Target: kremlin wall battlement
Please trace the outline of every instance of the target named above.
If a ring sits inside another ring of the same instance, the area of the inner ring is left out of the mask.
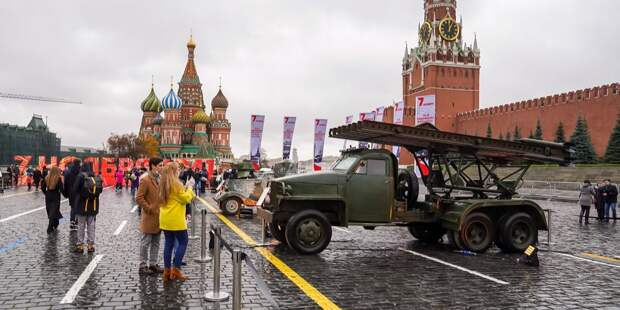
[[[606,96],[620,94],[620,83],[613,83],[613,84],[598,86],[570,92],[528,100],[506,104],[498,106],[460,113],[457,114],[457,118],[462,121],[473,119],[488,115],[523,110],[527,110],[533,108],[541,108],[559,104],[570,103],[591,102]]]
[[[519,126],[522,137],[526,137],[535,130],[538,120],[543,130],[543,139],[553,141],[557,127],[562,121],[565,131],[565,136],[568,140],[573,132],[578,117],[584,117],[587,122],[594,147],[599,156],[603,155],[607,147],[609,135],[616,123],[620,110],[620,83],[606,85],[558,94],[535,99],[521,101],[508,104],[456,114],[456,131],[460,133],[486,135],[487,127],[491,125],[493,138],[498,138],[501,134],[504,138],[509,133],[514,136],[515,127]]]

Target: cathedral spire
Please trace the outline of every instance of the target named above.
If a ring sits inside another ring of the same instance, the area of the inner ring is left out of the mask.
[[[194,62],[194,52],[196,44],[191,33],[187,44],[188,52],[188,57],[185,69],[180,82],[184,84],[196,84],[201,85]]]
[[[474,33],[474,39],[473,48],[474,52],[478,51],[477,35],[478,34]]]
[[[408,58],[409,54],[408,45],[407,41],[405,41],[405,49],[403,58],[403,62],[406,62]]]

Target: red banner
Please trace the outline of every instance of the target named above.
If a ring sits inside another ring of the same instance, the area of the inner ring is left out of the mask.
[[[102,157],[88,157],[83,159],[84,162],[92,163],[93,170],[95,174],[100,174],[104,181],[104,186],[111,186],[115,184],[115,174],[118,168],[122,171],[129,171],[135,167],[139,169],[144,168],[148,169],[148,158],[137,159],[135,161],[130,158],[119,158],[117,163],[116,158]],[[57,157],[52,156],[47,164],[45,156],[39,156],[37,166],[31,163],[33,156],[29,155],[15,155],[14,160],[18,162],[20,174],[18,181],[18,185],[26,185],[26,180],[25,173],[28,167],[32,165],[41,169],[46,166],[48,167],[57,166],[62,170],[69,166],[78,157],[70,156],[65,157],[58,161]],[[176,159],[175,161],[185,167],[189,167],[193,170],[196,168],[202,169],[203,164],[208,172],[210,178],[213,178],[213,173],[216,168],[214,159]],[[170,162],[170,160],[164,160],[164,164]]]

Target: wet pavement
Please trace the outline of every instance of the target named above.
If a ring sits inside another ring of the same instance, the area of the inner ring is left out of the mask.
[[[234,247],[245,252],[266,284],[266,292],[245,263],[242,272],[242,309],[317,309],[321,300],[344,309],[511,308],[534,308],[583,309],[620,308],[620,243],[620,223],[599,223],[593,219],[589,225],[579,225],[578,218],[579,207],[574,203],[551,201],[538,201],[541,206],[552,210],[551,246],[541,245],[540,258],[541,266],[537,268],[516,263],[517,254],[504,254],[492,248],[488,253],[474,256],[465,256],[449,248],[446,243],[430,246],[420,243],[402,227],[378,227],[374,232],[355,227],[334,229],[332,241],[326,250],[319,255],[305,256],[297,255],[285,245],[254,249],[251,239],[259,240],[260,224],[258,220],[227,217],[227,224],[210,211],[207,222],[222,226],[223,239]],[[213,268],[211,263],[200,264],[193,261],[200,253],[200,240],[190,240],[184,271],[190,278],[186,283],[164,286],[159,277],[138,275],[139,214],[131,211],[135,205],[128,192],[116,193],[108,188],[101,196],[101,211],[97,218],[97,248],[94,255],[71,253],[75,236],[69,232],[68,221],[62,221],[57,233],[48,236],[45,231],[47,222],[42,193],[6,191],[0,198],[0,309],[57,309],[72,308],[153,309],[232,309],[231,301],[212,303],[204,300],[205,293],[213,289]],[[72,303],[60,304],[63,298],[97,255],[103,255]],[[230,253],[222,251],[222,290],[230,293],[232,289],[232,266]],[[63,216],[69,215],[67,202],[62,205]],[[540,231],[540,242],[546,243],[546,232]],[[115,235],[124,220],[128,223]],[[214,202],[205,196],[206,203]]]

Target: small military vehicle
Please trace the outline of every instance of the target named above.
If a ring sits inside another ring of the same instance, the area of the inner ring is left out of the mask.
[[[538,230],[547,230],[546,216],[540,206],[533,201],[515,198],[523,177],[531,164],[544,163],[570,164],[573,152],[570,145],[529,139],[508,141],[440,131],[428,123],[415,127],[368,121],[363,121],[329,130],[329,137],[369,142],[386,146],[400,146],[412,154],[427,193],[421,198],[418,178],[412,169],[399,169],[397,159],[393,153],[383,149],[356,149],[343,151],[340,159],[328,171],[278,178],[271,181],[265,190],[266,198],[257,211],[258,217],[264,220],[272,236],[302,254],[314,254],[323,251],[329,244],[332,234],[332,226],[346,226],[357,225],[369,229],[381,226],[405,226],[415,238],[427,243],[436,243],[447,234],[447,239],[454,247],[475,252],[484,252],[494,244],[505,252],[522,251],[538,241]]]
[[[242,212],[252,214],[252,211],[246,207],[255,207],[256,203],[264,186],[262,180],[257,177],[251,164],[247,162],[242,162],[235,165],[228,171],[224,173],[223,181],[217,186],[214,199],[218,204],[223,214],[228,215],[236,215]]]

